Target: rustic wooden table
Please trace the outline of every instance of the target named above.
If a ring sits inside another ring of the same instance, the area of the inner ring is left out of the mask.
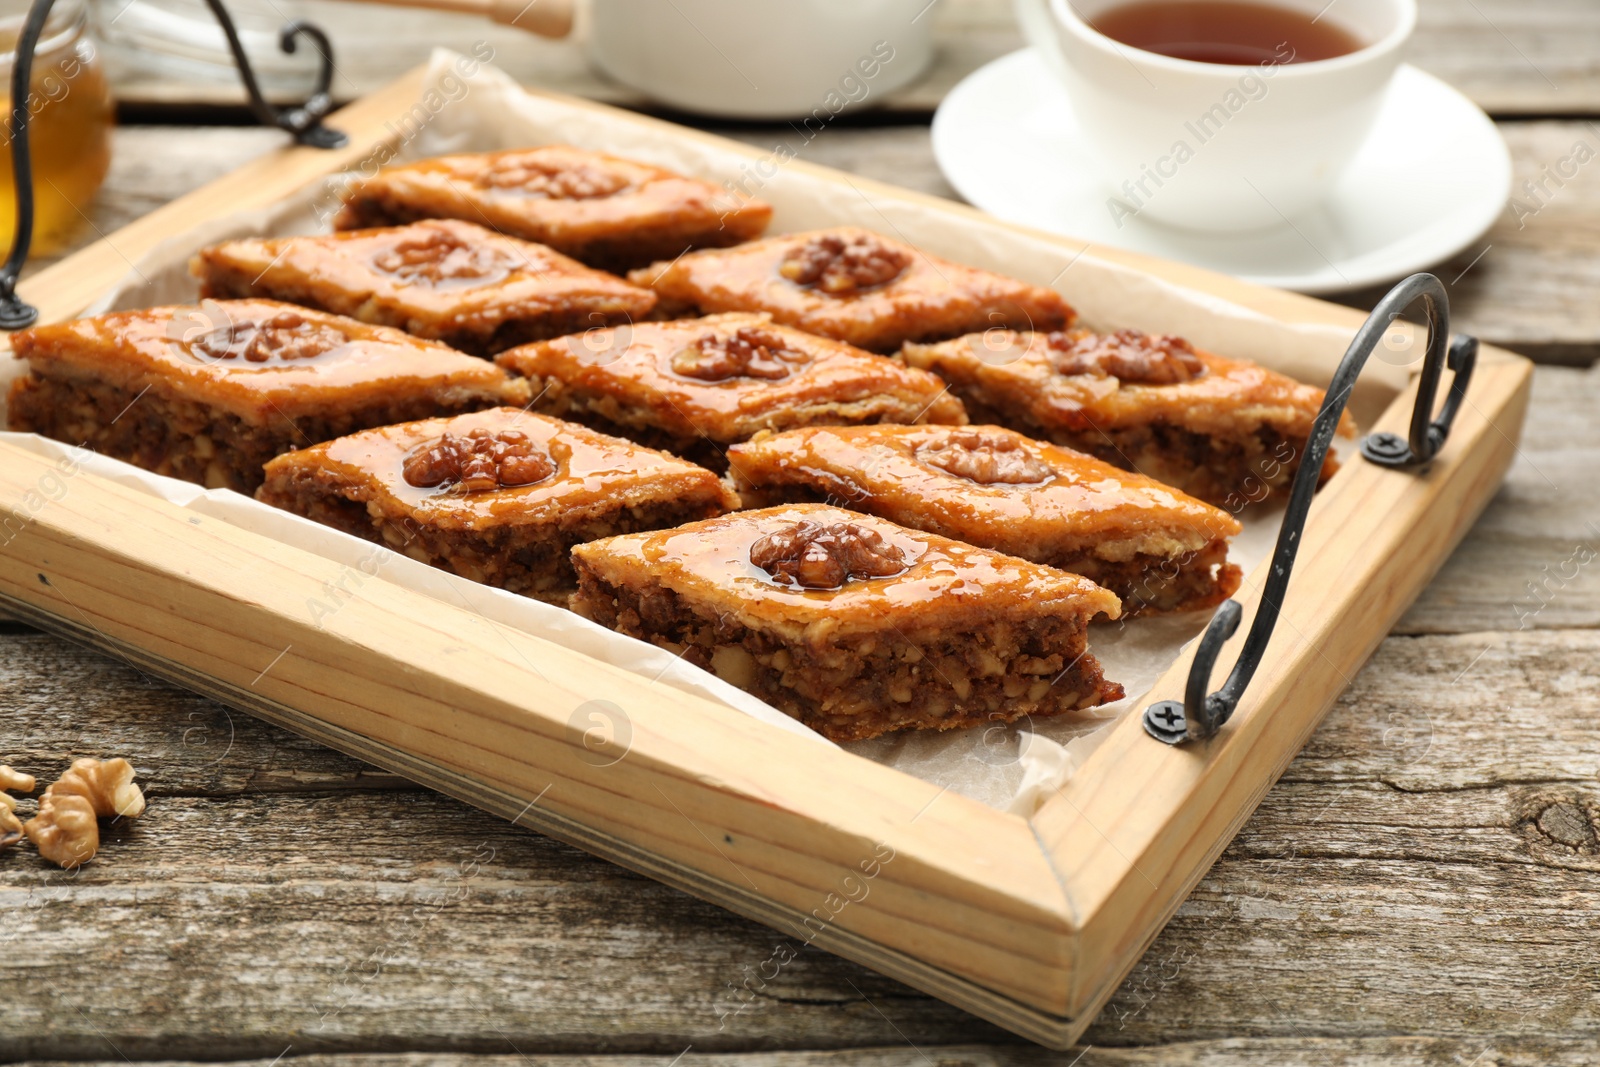
[[[0,942],[11,980],[0,999],[0,1060],[275,1060],[281,1057],[343,1066],[456,1062],[582,1065],[801,1064],[1591,1064],[1600,1051],[1600,580],[1600,378],[1590,366],[1600,354],[1600,165],[1550,184],[1454,262],[1440,266],[1463,328],[1556,366],[1541,367],[1520,457],[1492,506],[1084,1037],[1088,1049],[1049,1055],[956,1010],[842,960],[809,950],[738,1012],[746,980],[780,935],[142,675],[136,668],[15,625],[0,624],[0,762],[52,770],[78,754],[127,755],[148,784],[149,814],[111,834],[102,859],[74,876],[45,867],[29,849],[0,856]],[[1600,8],[1591,0],[1424,0],[1417,59],[1472,94],[1499,119],[1523,182],[1600,139]],[[949,196],[927,144],[930,105],[968,69],[1018,44],[1001,3],[946,0],[937,69],[881,112],[838,123],[803,149],[805,158]],[[119,130],[114,172],[79,236],[84,242],[280,143],[280,135],[255,129],[133,126]],[[626,95],[589,77],[575,51],[476,24],[397,21],[401,49],[491,36],[520,76],[625,101]],[[350,86],[361,91],[411,60],[348,47]],[[176,89],[144,82],[128,90],[136,115],[160,115]],[[321,5],[337,39],[372,9]],[[778,125],[726,131],[766,147],[793,135]]]

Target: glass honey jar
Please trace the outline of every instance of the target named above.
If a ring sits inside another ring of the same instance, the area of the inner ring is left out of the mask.
[[[84,0],[56,0],[34,53],[27,104],[35,202],[33,251],[47,253],[58,249],[76,229],[87,224],[86,208],[109,170],[114,109],[100,56],[87,31],[88,22]],[[0,0],[0,92],[4,98],[4,121],[0,121],[0,250],[10,247],[15,227],[15,184],[11,162],[10,89],[16,45],[29,6],[22,0]]]

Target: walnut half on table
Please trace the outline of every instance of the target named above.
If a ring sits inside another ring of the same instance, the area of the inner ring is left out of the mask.
[[[49,787],[41,798],[36,816],[22,827],[44,858],[64,868],[76,867],[93,858],[99,847],[98,817],[137,817],[144,811],[145,801],[141,791],[132,781],[134,770],[126,759],[119,758],[103,761],[84,757],[75,761],[66,773]]]
[[[116,816],[135,818],[143,812],[146,803],[141,791],[132,781],[134,769],[126,759],[119,758],[103,761],[90,758],[81,758],[74,761],[69,770],[47,789],[46,794],[81,796],[91,804],[97,816],[105,818]]]
[[[90,802],[79,796],[54,794],[47,791],[40,799],[37,815],[24,824],[24,830],[43,858],[64,868],[74,868],[92,859],[99,849],[99,832],[94,810]]]

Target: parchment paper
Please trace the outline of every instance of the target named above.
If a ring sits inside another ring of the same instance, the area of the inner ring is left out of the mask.
[[[610,114],[524,92],[499,70],[442,50],[434,55],[419,104],[391,128],[400,136],[399,150],[366,158],[351,173],[372,172],[380,164],[447,153],[563,142],[629,156],[737,187],[771,202],[776,208],[771,233],[851,223],[893,235],[940,255],[1059,289],[1090,326],[1139,328],[1184,335],[1203,347],[1258,362],[1307,382],[1324,384],[1348,344],[1351,332],[1328,326],[1288,326],[1210,296],[1032,237],[907,202],[876,196],[861,183],[840,184],[791,159],[792,145],[756,161],[676,127]],[[546,637],[662,684],[702,695],[823,744],[830,743],[768,705],[655,647],[612,633],[559,608],[470,582],[226,490],[207,490],[31,435],[4,432],[0,438],[202,512],[476,612],[498,624]],[[1027,815],[1066,781],[1113,718],[1142,704],[1144,694],[1209,620],[1204,613],[1094,625],[1089,648],[1130,696],[1091,715],[943,733],[906,733],[848,745],[849,750],[1000,808]],[[348,176],[317,182],[268,211],[245,212],[177,234],[134,265],[128,276],[89,311],[194,302],[197,287],[186,271],[190,254],[206,244],[235,236],[321,231]],[[1281,512],[1275,507],[1256,506],[1238,515],[1246,530],[1234,543],[1232,557],[1249,574],[1272,548]],[[1407,380],[1405,365],[1399,357],[1371,362],[1351,405],[1358,422],[1371,417]],[[0,387],[22,371],[15,359],[0,359]],[[1255,596],[1248,582],[1239,597]]]

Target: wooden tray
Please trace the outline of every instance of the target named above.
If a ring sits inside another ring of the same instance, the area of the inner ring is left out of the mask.
[[[1442,454],[1422,473],[1393,471],[1352,459],[1319,494],[1275,639],[1238,712],[1214,740],[1172,749],[1144,735],[1137,714],[1123,717],[1079,772],[1030,819],[1013,816],[835,748],[800,742],[783,730],[321,558],[3,443],[0,453],[0,607],[39,627],[129,658],[143,669],[770,925],[789,936],[856,960],[1052,1048],[1070,1045],[1258,803],[1395,620],[1429,580],[1494,491],[1513,457],[1527,399],[1532,366],[1512,353],[1483,348],[1467,403]],[[342,151],[286,148],[163,208],[33,278],[23,289],[47,322],[73,317],[122,277],[130,261],[200,221],[275,201],[395,140],[394,123],[417,99],[420,70],[340,112],[331,122],[352,136]],[[1347,309],[1112,249],[1093,253],[1289,322],[1357,326],[1363,317]],[[1008,229],[965,207],[790,161],[790,165],[870,193]],[[595,744],[578,712],[599,695],[627,712],[630,742]],[[1404,432],[1413,392],[1396,397],[1377,428]],[[1181,697],[1187,655],[1164,675],[1153,698]],[[348,593],[331,616],[307,613],[329,584]],[[676,138],[717,139],[631,115],[627,120]],[[1231,664],[1254,612],[1247,603],[1244,624],[1219,661]]]

